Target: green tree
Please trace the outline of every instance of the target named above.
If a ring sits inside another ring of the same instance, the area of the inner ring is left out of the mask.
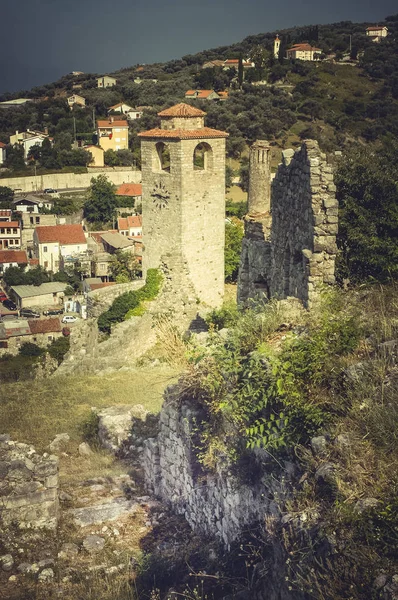
[[[87,199],[84,205],[84,216],[89,222],[108,223],[112,221],[115,215],[115,210],[117,205],[116,194],[115,196],[116,186],[107,179],[106,175],[102,174],[95,178],[92,177]]]
[[[112,277],[119,283],[126,283],[136,278],[141,271],[140,266],[135,256],[131,252],[120,250],[112,256],[112,260],[110,266]]]
[[[230,223],[226,223],[225,230],[225,278],[226,282],[236,282],[239,268],[242,243],[244,233],[243,224],[239,219],[232,218]]]
[[[347,277],[352,281],[358,282],[370,279],[385,281],[391,278],[398,279],[398,168],[396,162],[398,143],[391,140],[383,149],[360,148],[355,152],[351,151],[341,163],[336,175],[337,195],[340,204],[338,245],[340,249],[338,264],[338,275],[340,279]]]
[[[10,188],[6,186],[0,186],[0,208],[11,208],[13,199],[14,199],[14,191]]]
[[[243,59],[242,54],[239,55],[238,70],[238,84],[240,89],[242,88],[244,76]]]
[[[6,158],[4,166],[11,169],[16,170],[24,170],[26,167],[24,159],[24,154],[23,147],[18,145],[8,146],[6,150]]]

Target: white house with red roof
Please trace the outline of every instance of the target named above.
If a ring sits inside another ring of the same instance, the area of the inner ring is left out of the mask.
[[[0,224],[0,250],[13,249],[21,249],[21,227],[19,221],[2,221]]]
[[[6,159],[6,144],[2,142],[0,142],[0,165],[4,164],[4,163]]]
[[[28,260],[26,252],[22,250],[0,250],[0,276],[10,267],[26,266],[28,264]]]
[[[308,43],[299,43],[296,44],[286,51],[286,57],[289,59],[295,59],[308,61],[312,61],[316,60],[317,56],[315,55],[322,53],[322,50],[319,48],[313,47]]]
[[[142,215],[130,215],[126,217],[118,217],[118,232],[123,235],[129,237],[142,237]]]
[[[87,240],[84,233],[83,228],[80,224],[64,224],[66,225],[44,226],[36,227],[33,234],[33,243],[35,256],[39,259],[39,265],[49,271],[58,272],[63,263],[76,259],[80,256],[87,255]]]
[[[141,200],[142,194],[142,184],[130,183],[122,183],[118,188],[115,195],[128,197],[130,198],[134,198],[136,201]]]
[[[218,93],[213,90],[188,90],[185,94],[185,98],[190,99],[194,99],[215,100],[220,100],[220,97]]]
[[[385,26],[371,26],[366,29],[366,35],[371,38],[373,42],[379,42],[382,38],[387,37],[388,33],[388,28]]]

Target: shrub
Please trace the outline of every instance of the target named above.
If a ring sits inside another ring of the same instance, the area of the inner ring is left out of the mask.
[[[47,350],[52,358],[56,359],[59,365],[61,363],[65,355],[69,351],[70,345],[70,336],[64,336],[52,341]]]
[[[140,289],[124,293],[117,297],[113,302],[110,308],[99,316],[98,321],[99,331],[110,334],[112,325],[120,322],[132,316],[139,316],[143,314],[144,310],[140,307],[140,303],[144,300],[151,300],[155,298],[159,291],[162,279],[160,272],[155,269],[148,269],[145,285]]]
[[[44,349],[40,347],[36,344],[29,342],[24,342],[21,346],[19,350],[20,355],[28,357],[38,357],[42,355],[44,351]]]

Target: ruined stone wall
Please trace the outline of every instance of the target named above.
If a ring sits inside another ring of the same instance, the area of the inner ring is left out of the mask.
[[[238,301],[242,302],[260,296],[284,298],[291,296],[297,297],[307,306],[311,304],[320,285],[334,283],[335,260],[337,251],[336,236],[338,229],[338,203],[335,196],[336,188],[333,181],[332,167],[327,164],[326,157],[319,149],[317,142],[308,139],[298,151],[289,150],[283,151],[283,160],[279,167],[271,186],[271,216],[250,214],[246,219],[238,286]]]
[[[179,407],[175,399],[178,388],[169,388],[165,395],[165,403],[161,412],[158,437],[145,441],[142,461],[146,484],[149,490],[171,505],[174,511],[184,516],[193,529],[218,538],[226,546],[239,537],[245,527],[268,515],[279,515],[276,498],[282,495],[285,486],[284,476],[278,479],[264,476],[255,485],[245,485],[229,473],[227,468],[220,467],[216,474],[204,473],[195,455],[194,441],[196,428],[201,421],[201,416],[196,409],[186,403]]]
[[[0,435],[0,525],[3,541],[7,539],[7,532],[15,526],[20,529],[42,529],[53,530],[57,527],[58,511],[58,457],[50,455],[40,455],[29,445],[12,441],[5,435]]]

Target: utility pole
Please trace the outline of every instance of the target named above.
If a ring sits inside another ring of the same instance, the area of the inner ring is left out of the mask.
[[[75,117],[73,117],[73,127],[74,139],[75,144],[76,142],[76,124]]]
[[[95,108],[93,108],[93,112],[92,116],[93,120],[93,128],[95,132],[96,129],[95,114]]]
[[[349,45],[350,55],[351,57],[352,47],[352,36],[350,33],[349,40],[350,40]]]

